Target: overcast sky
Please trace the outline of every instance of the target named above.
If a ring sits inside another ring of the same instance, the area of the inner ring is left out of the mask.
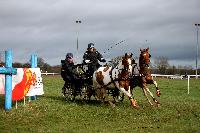
[[[0,53],[8,49],[12,49],[14,56],[14,62],[27,62],[29,59],[32,53],[36,53],[38,57],[42,57],[45,61],[51,65],[60,65],[60,60],[64,58],[67,52],[72,52],[75,56],[81,60],[88,43],[93,42],[100,53],[106,52],[103,56],[108,60],[113,57],[121,55],[127,52],[132,52],[134,56],[139,56],[139,49],[149,47],[152,58],[163,56],[167,57],[171,65],[190,65],[195,66],[196,46],[197,35],[196,31],[195,23],[200,23],[200,0],[0,0]],[[79,50],[76,49],[76,43],[77,35],[79,42]],[[82,20],[80,24],[76,23],[76,20]],[[123,40],[123,43],[116,45],[115,44]]]

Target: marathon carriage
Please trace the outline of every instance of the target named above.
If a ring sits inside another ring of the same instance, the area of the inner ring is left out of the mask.
[[[64,85],[62,89],[62,92],[64,96],[67,101],[74,101],[76,97],[78,97],[82,100],[86,102],[89,102],[92,96],[96,99],[96,94],[92,84],[92,76],[91,76],[89,71],[88,66],[87,64],[76,64],[74,70],[74,74],[79,77],[79,82],[78,80],[75,84],[70,82],[65,81]],[[123,101],[124,97],[124,95],[119,89],[115,88],[111,89],[107,89],[107,94],[113,97],[113,98],[115,102],[122,101]],[[61,60],[61,64],[65,63],[64,62],[64,60]]]
[[[66,99],[67,100],[74,101],[76,96],[80,96],[81,99],[85,101],[89,101],[92,94],[92,86],[90,85],[91,77],[85,72],[84,72],[82,64],[76,64],[78,65],[74,65],[73,74],[75,74],[77,78],[78,79],[74,82],[66,81],[65,79],[64,87],[63,85],[62,92],[63,94]],[[61,60],[62,65],[63,67],[64,60]]]

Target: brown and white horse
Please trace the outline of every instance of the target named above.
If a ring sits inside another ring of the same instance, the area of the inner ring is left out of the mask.
[[[141,54],[140,52],[139,63],[139,76],[134,76],[133,74],[133,78],[132,78],[130,83],[131,87],[131,89],[132,89],[137,86],[141,87],[143,89],[144,95],[145,95],[147,99],[151,106],[152,105],[153,105],[149,99],[147,95],[147,93],[151,96],[153,100],[157,105],[158,106],[160,105],[159,101],[154,97],[152,93],[147,86],[147,84],[154,84],[156,88],[156,93],[159,98],[160,94],[161,94],[156,81],[152,79],[154,78],[151,76],[151,72],[149,68],[150,62],[150,58],[151,56],[149,52],[149,48],[146,49],[140,49]]]
[[[104,101],[108,101],[111,105],[115,105],[110,101],[108,100],[108,96],[106,92],[106,88],[111,88],[116,87],[126,95],[129,97],[131,104],[131,106],[136,107],[137,107],[136,102],[133,98],[131,93],[130,92],[130,78],[132,75],[133,64],[135,64],[135,62],[132,57],[132,54],[127,54],[126,52],[125,56],[122,57],[122,59],[117,66],[113,68],[108,66],[101,67],[96,70],[93,75],[93,85],[95,89],[96,93],[98,99]]]

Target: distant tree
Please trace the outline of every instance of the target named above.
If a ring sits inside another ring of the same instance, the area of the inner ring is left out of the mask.
[[[115,66],[117,65],[122,58],[122,56],[119,56],[115,57],[111,59],[111,63]]]
[[[24,63],[22,67],[25,68],[30,68],[31,66],[29,62],[25,63]]]
[[[59,73],[61,72],[61,65],[55,65],[57,66],[53,66],[51,67],[52,71],[52,72]]]
[[[172,68],[172,73],[170,74],[175,74],[176,72],[176,66],[173,65]]]
[[[169,65],[167,57],[161,56],[157,57],[156,57],[154,61],[154,64],[157,69],[158,69],[161,74],[165,74],[167,69],[169,66]]]
[[[50,65],[46,63],[44,63],[42,70],[50,72],[51,70],[52,72],[52,69]]]
[[[37,63],[38,63],[37,66],[41,68],[43,68],[45,64],[45,62],[43,58],[39,57],[38,56]]]
[[[40,57],[38,57],[37,62],[38,64],[37,65],[42,71],[46,71],[51,72],[52,70],[51,66],[47,63],[46,63],[44,59]]]
[[[18,68],[23,68],[23,64],[18,62],[14,62],[16,63],[13,63],[13,67]]]
[[[182,75],[187,74],[194,74],[194,71],[192,66],[185,66],[179,65],[178,64],[177,73]]]

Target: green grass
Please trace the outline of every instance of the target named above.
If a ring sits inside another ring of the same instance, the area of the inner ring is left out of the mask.
[[[77,97],[75,102],[66,102],[61,95],[61,89],[64,83],[60,77],[44,77],[43,79],[45,95],[39,96],[37,100],[27,103],[23,106],[23,102],[18,103],[18,109],[15,109],[15,106],[13,102],[13,108],[9,111],[4,111],[4,100],[3,96],[0,96],[0,133],[9,132],[50,132],[65,132],[73,133],[82,132],[80,133],[89,132],[93,133],[96,132],[152,132],[167,132],[165,133],[174,132],[200,132],[200,80],[190,80],[190,95],[187,94],[187,80],[178,80],[156,79],[161,90],[161,97],[157,99],[161,102],[161,107],[153,107],[149,105],[140,88],[136,88],[134,92],[139,105],[140,105],[140,109],[135,109],[130,107],[129,101],[126,97],[122,103],[118,103],[114,109],[109,105],[100,103],[94,100],[87,104],[82,102]],[[148,86],[155,96],[155,90],[152,85]]]

